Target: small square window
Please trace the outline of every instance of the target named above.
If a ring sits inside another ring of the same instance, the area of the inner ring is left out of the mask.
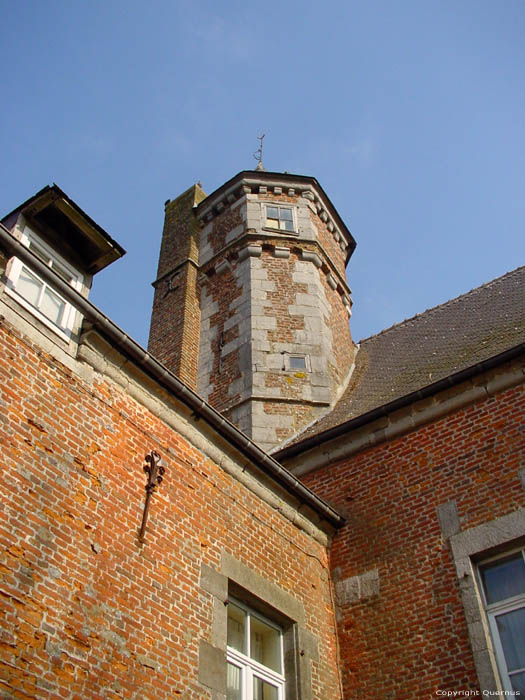
[[[291,370],[306,370],[306,358],[303,356],[289,356],[289,365]]]
[[[6,289],[17,301],[34,315],[60,335],[68,337],[73,327],[76,311],[69,302],[65,299],[25,263],[15,257],[11,262],[7,278],[7,285]],[[80,292],[83,277],[35,235],[36,234],[26,226],[20,242],[30,249],[38,258],[41,262],[49,267],[67,283]]]
[[[284,371],[299,372],[311,372],[310,358],[308,355],[295,353],[293,354],[283,353],[283,364],[282,368]]]
[[[277,229],[284,231],[294,232],[295,230],[293,216],[293,209],[289,207],[266,205],[266,227]]]

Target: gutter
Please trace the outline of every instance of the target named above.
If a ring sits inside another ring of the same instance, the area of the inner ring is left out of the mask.
[[[60,278],[53,270],[42,263],[29,248],[23,246],[0,222],[0,243],[7,251],[27,264],[56,289],[106,338],[124,354],[129,357],[146,373],[167,389],[194,412],[196,416],[203,419],[218,433],[227,440],[259,468],[334,527],[341,527],[345,521],[341,515],[318,497],[272,457],[267,454],[235,426],[214,409],[124,332],[95,306]]]
[[[497,355],[491,357],[467,368],[451,374],[440,380],[369,411],[334,427],[326,430],[302,441],[289,446],[275,452],[275,456],[281,461],[286,461],[300,454],[311,450],[321,444],[332,440],[383,417],[387,417],[394,412],[420,400],[431,397],[440,392],[455,386],[484,372],[494,368],[525,353],[525,343],[521,343]]]

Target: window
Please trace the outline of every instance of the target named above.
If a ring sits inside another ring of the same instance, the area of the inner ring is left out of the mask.
[[[518,691],[525,696],[525,550],[522,549],[504,557],[484,562],[479,567],[479,573],[485,606],[501,676],[505,689],[509,691]]]
[[[75,316],[75,309],[65,299],[18,258],[13,258],[8,275],[7,290],[20,303],[56,332],[67,337],[72,329]],[[82,276],[35,235],[33,231],[26,227],[21,240],[43,263],[51,268],[66,282],[79,291],[82,284]]]
[[[293,355],[289,355],[289,365],[291,370],[302,370],[306,369],[306,358],[303,356]]]
[[[272,228],[291,232],[295,231],[293,219],[293,211],[291,207],[274,206],[266,205],[266,226]]]
[[[282,640],[282,630],[276,625],[240,602],[230,601],[228,607],[227,642],[227,700],[284,700],[284,678]]]
[[[311,366],[310,357],[307,355],[296,353],[292,354],[283,352],[283,364],[282,368],[284,371],[301,372],[311,372]]]

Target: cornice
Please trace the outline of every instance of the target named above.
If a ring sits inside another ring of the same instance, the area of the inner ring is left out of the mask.
[[[307,200],[313,213],[317,215],[326,226],[333,236],[335,241],[346,254],[346,264],[355,249],[356,242],[335,208],[320,185],[315,178],[284,173],[273,173],[262,171],[243,171],[212,193],[195,208],[196,217],[202,227],[210,222],[235,203],[248,195],[277,196],[301,197]]]

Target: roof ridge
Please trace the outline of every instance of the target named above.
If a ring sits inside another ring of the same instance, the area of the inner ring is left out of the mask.
[[[411,322],[426,314],[451,305],[466,297],[489,287],[495,283],[500,281],[517,273],[525,270],[525,266],[519,266],[513,270],[471,289],[453,298],[429,308],[410,317],[381,330],[377,333],[360,340],[357,344],[361,344],[388,333],[393,330]]]

